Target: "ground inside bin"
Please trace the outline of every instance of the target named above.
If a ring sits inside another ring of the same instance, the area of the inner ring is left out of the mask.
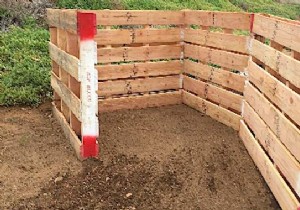
[[[80,162],[76,160],[74,154],[67,141],[62,135],[59,126],[51,116],[45,120],[49,123],[40,123],[27,127],[32,130],[41,130],[40,136],[26,142],[26,154],[33,150],[35,156],[26,155],[21,158],[17,147],[13,147],[16,151],[11,151],[7,147],[5,153],[11,158],[16,157],[17,163],[0,154],[1,162],[7,164],[5,172],[15,184],[0,176],[0,188],[4,190],[6,197],[0,199],[0,207],[15,209],[118,209],[123,210],[146,209],[262,209],[280,209],[275,199],[246,150],[236,131],[185,105],[176,105],[157,108],[151,108],[139,110],[127,110],[100,114],[100,154],[98,158]],[[30,110],[37,116],[42,115],[38,120],[43,121],[43,116],[52,115],[46,104],[44,109],[39,108]],[[13,174],[16,165],[23,165],[25,175],[21,173]],[[5,130],[5,116],[0,123],[0,128]],[[38,138],[38,148],[30,143]],[[17,126],[22,128],[27,125],[16,121]],[[9,195],[11,189],[16,189],[16,194]],[[4,144],[8,137],[3,134]],[[16,116],[18,117],[17,111],[12,108]],[[6,111],[0,110],[9,117]],[[11,126],[12,132],[16,127]],[[8,124],[15,123],[8,120]],[[39,165],[39,161],[45,163]],[[36,158],[40,160],[30,160]]]

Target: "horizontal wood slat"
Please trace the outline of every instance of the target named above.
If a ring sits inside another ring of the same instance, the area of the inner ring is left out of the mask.
[[[169,25],[173,24],[176,25],[180,24],[184,24],[184,13],[181,11],[165,11],[159,10],[161,11],[153,10],[97,10],[84,10],[84,12],[94,12],[97,16],[97,25],[105,25],[109,26],[116,25]]]
[[[244,112],[243,117],[245,121],[250,128],[254,133],[255,137],[260,143],[264,147],[265,151],[269,154],[273,161],[275,165],[279,168],[283,175],[287,180],[298,195],[300,195],[300,188],[298,184],[300,172],[300,165],[298,161],[291,154],[282,143],[268,127],[265,123],[247,102],[244,105]]]
[[[254,86],[249,83],[247,83],[245,87],[244,96],[245,99],[253,108],[266,123],[275,134],[280,141],[284,144],[295,157],[299,162],[300,160],[300,130],[285,117],[284,114],[268,101]]]
[[[58,47],[51,43],[49,43],[49,51],[51,59],[54,61],[62,68],[72,76],[78,81],[79,81],[79,63],[80,63],[79,59],[74,56],[73,56],[58,48]]]
[[[97,35],[95,37],[95,41],[96,41],[98,45],[105,45],[120,44],[151,43],[166,43],[171,42],[169,43],[180,42],[181,40],[181,35],[180,37],[181,29],[177,28],[173,28],[171,29],[116,29],[112,30],[104,29],[100,29],[97,31]]]
[[[199,111],[206,114],[216,120],[236,130],[239,130],[239,122],[241,118],[242,117],[224,108],[214,104],[199,97],[193,94],[187,92],[183,90],[182,93],[182,99],[184,104],[186,104]]]
[[[276,198],[282,209],[287,210],[296,209],[300,206],[299,202],[291,190],[282,177],[263,150],[243,121],[241,121],[240,129],[239,134],[250,155],[270,188]]]
[[[47,21],[50,26],[51,27],[55,27],[66,30],[74,34],[77,34],[77,10],[73,10],[67,9],[69,10],[53,9],[47,9]]]
[[[174,89],[179,89],[180,87],[180,76],[178,75],[176,76],[157,77],[151,78],[141,78],[133,80],[119,80],[111,81],[99,82],[98,85],[98,96],[107,96],[123,94],[137,93],[144,92],[157,91]]]
[[[224,87],[229,88],[235,90],[239,92],[243,92],[244,88],[245,81],[245,77],[241,75],[225,70],[217,68],[212,67],[201,63],[197,63],[189,60],[185,60],[184,63],[184,73],[186,73],[204,80],[208,80],[211,82],[215,83]]]
[[[213,49],[206,47],[199,46],[190,44],[186,44],[184,49],[185,57],[187,57],[199,60],[206,63],[211,63],[219,65],[223,67],[232,69],[242,71],[247,67],[248,61],[249,56],[245,55],[236,54],[234,53],[221,50]]]
[[[265,15],[261,14],[256,14],[255,16],[253,28],[253,32],[261,36],[265,37],[274,41],[280,44],[298,52],[300,52],[300,24],[295,22],[283,20],[283,19],[273,17],[269,17]]]
[[[226,90],[218,87],[214,85],[210,84],[185,76],[184,75],[183,82],[183,89],[192,92],[196,94],[202,98],[206,97],[210,100],[214,102],[233,109],[241,113],[242,96]]]
[[[165,76],[169,75],[180,74],[183,70],[183,65],[180,60],[176,60],[172,61],[149,62],[141,63],[126,64],[114,65],[99,65],[95,67],[98,71],[98,79],[101,80],[110,80],[126,78],[144,77],[151,76]]]
[[[251,55],[259,60],[269,67],[277,72],[284,78],[288,80],[297,87],[300,88],[300,62],[293,58],[283,53],[278,51],[273,48],[262,43],[257,40],[253,40],[252,46],[251,49]]]
[[[82,158],[80,151],[81,143],[81,142],[76,134],[71,128],[69,124],[66,120],[62,113],[57,109],[54,103],[52,103],[52,111],[54,116],[58,121],[63,130],[64,133],[67,139],[69,139],[69,140],[71,144],[74,149],[78,159],[81,160]]]
[[[182,104],[181,93],[180,91],[175,91],[173,92],[162,93],[154,94],[149,94],[141,96],[133,96],[118,98],[111,98],[103,100],[99,100],[99,111],[100,113],[104,112],[108,112],[126,109],[140,109],[152,107],[158,107],[162,106],[171,105]]]
[[[75,115],[80,122],[81,120],[81,102],[79,98],[72,92],[71,91],[64,83],[59,80],[59,78],[52,73],[51,78],[51,85],[54,90]]]
[[[98,63],[123,62],[130,61],[143,61],[147,60],[166,59],[179,59],[181,54],[181,46],[177,45],[161,45],[159,46],[153,46],[131,47],[109,48],[102,48],[98,49]]]
[[[211,32],[207,30],[193,29],[185,29],[184,36],[184,41],[206,46],[213,47],[224,50],[238,52],[248,54],[248,48],[250,41],[250,37],[248,36],[240,36],[231,34],[227,34],[215,32]]]
[[[249,13],[245,13],[223,12],[204,11],[198,10],[192,10],[190,11],[186,10],[185,13],[185,23],[190,25],[195,24],[193,25],[210,26],[219,27],[229,29],[237,29],[250,30],[250,18],[251,14]]]
[[[249,80],[257,87],[275,104],[300,126],[300,110],[296,107],[300,107],[300,95],[295,92],[289,88],[256,64],[250,60],[248,70],[249,76]]]

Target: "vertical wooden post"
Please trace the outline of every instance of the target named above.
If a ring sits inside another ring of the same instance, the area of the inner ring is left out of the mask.
[[[80,62],[80,69],[81,91],[80,95],[82,108],[81,112],[82,116],[82,122],[81,126],[82,138],[81,155],[83,158],[94,157],[98,155],[98,145],[97,141],[99,129],[98,116],[97,118],[98,110],[98,97],[97,93],[98,87],[98,79],[97,72],[94,66],[97,53],[95,46],[94,37],[96,33],[97,29],[96,24],[96,14],[90,13],[85,13],[77,12],[78,29],[78,33],[80,38],[79,46]]]

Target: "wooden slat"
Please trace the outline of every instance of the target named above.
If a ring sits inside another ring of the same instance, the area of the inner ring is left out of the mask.
[[[183,89],[194,93],[203,98],[206,97],[210,100],[218,104],[220,104],[226,107],[232,108],[234,110],[241,112],[242,96],[226,90],[218,87],[214,85],[210,84],[185,76],[184,75],[183,82]],[[205,90],[207,91],[205,94]]]
[[[226,68],[242,71],[247,67],[248,61],[249,56],[245,55],[236,54],[234,53],[221,50],[213,49],[206,47],[199,46],[190,44],[186,44],[184,49],[185,57],[187,57],[199,60],[206,63],[211,63],[219,65]]]
[[[51,43],[49,43],[49,51],[51,59],[54,61],[62,68],[71,75],[77,80],[79,80],[79,74],[78,76],[79,68],[79,59],[74,56],[73,56],[58,48],[58,47]]]
[[[261,68],[256,64],[250,60],[248,70],[249,76],[249,80],[255,84],[268,98],[282,110],[293,120],[300,126],[300,109],[296,107],[300,107],[300,95],[295,92],[289,88],[267,72]]]
[[[300,52],[300,25],[290,21],[288,22],[278,18],[268,17],[264,15],[258,14],[255,15],[254,23],[253,32],[260,35],[272,40],[278,43],[298,52]]]
[[[76,134],[70,127],[68,123],[61,112],[59,111],[53,103],[52,108],[52,109],[54,116],[58,121],[62,128],[66,137],[70,142],[75,151],[76,154],[78,159],[81,160],[82,160],[82,158],[80,152],[81,142]]]
[[[192,11],[185,11],[185,23],[190,25],[195,24],[193,25],[210,26],[219,27],[229,29],[235,29],[250,30],[250,13],[242,13],[226,12],[222,12],[202,11],[198,10]]]
[[[263,96],[254,86],[249,83],[247,83],[245,88],[244,95],[245,100],[247,101],[260,116],[266,123],[275,134],[279,140],[281,140],[283,143],[295,157],[300,162],[300,152],[299,154],[300,148],[300,130],[285,117],[283,113],[282,113]]]
[[[275,165],[279,168],[283,175],[290,184],[293,189],[295,190],[296,194],[300,195],[300,186],[298,186],[299,177],[300,173],[300,165],[298,161],[291,154],[282,143],[268,127],[264,122],[248,103],[244,103],[244,112],[243,117],[245,121],[250,128],[254,133],[256,138],[268,153],[272,159]]]
[[[186,73],[202,79],[204,80],[208,80],[212,82],[222,86],[228,88],[241,92],[243,92],[244,89],[245,77],[241,75],[230,72],[225,70],[212,67],[201,63],[197,63],[189,60],[185,60],[184,63],[184,73]]]
[[[119,80],[111,81],[99,82],[98,85],[98,96],[108,96],[122,94],[139,93],[143,92],[156,91],[175,89],[179,89],[180,87],[180,79],[179,75],[175,75],[177,76],[158,77],[150,78],[141,78],[133,80]]]
[[[180,29],[178,28],[164,29],[155,29],[151,28],[153,29],[116,29],[114,30],[100,29],[97,31],[97,35],[95,37],[95,41],[96,41],[98,45],[121,44],[125,44],[146,43],[163,43],[161,42],[167,43],[171,42],[172,43],[181,41],[180,33]]]
[[[270,188],[277,200],[283,210],[289,210],[296,209],[300,206],[299,202],[280,174],[272,163],[259,144],[255,139],[243,121],[241,121],[240,129],[239,134],[250,155]]]
[[[288,80],[297,87],[300,88],[300,61],[297,60],[283,53],[278,51],[273,48],[262,43],[254,39],[252,44],[251,51],[251,55],[258,59],[266,65],[268,66],[275,71],[284,78]]]
[[[134,47],[130,47],[108,48],[102,48],[98,49],[98,63],[124,62],[127,61],[143,61],[147,60],[166,59],[178,59],[180,58],[181,50],[181,46],[177,45],[163,45],[159,46],[150,46]]]
[[[206,46],[213,47],[224,50],[238,52],[248,54],[248,46],[250,41],[250,37],[248,36],[240,36],[231,34],[227,34],[197,29],[185,29],[184,40],[184,41]]]
[[[51,86],[63,101],[79,120],[81,121],[81,103],[79,98],[77,98],[77,96],[69,90],[67,86],[60,81],[59,78],[52,73],[51,78]]]
[[[141,96],[134,96],[118,98],[112,98],[101,100],[99,100],[99,111],[100,113],[105,112],[109,112],[118,110],[129,109],[140,109],[152,107],[158,107],[168,105],[182,104],[181,96],[181,92],[180,91],[176,91],[174,92],[163,93],[153,94],[149,94]]]
[[[216,120],[236,130],[239,130],[239,122],[241,118],[242,117],[226,109],[212,103],[201,98],[196,96],[196,95],[189,93],[183,90],[182,93],[182,97],[183,103],[197,110],[206,114]]]
[[[77,34],[77,11],[75,10],[70,10],[52,9],[47,9],[47,21],[50,26],[55,27],[66,30],[74,34]]]
[[[99,65],[95,67],[98,71],[98,79],[101,80],[109,80],[127,78],[143,77],[150,76],[164,76],[178,74],[182,73],[183,67],[182,63],[178,60],[173,60],[175,61],[165,61],[155,62],[137,63],[128,64],[112,65]]]

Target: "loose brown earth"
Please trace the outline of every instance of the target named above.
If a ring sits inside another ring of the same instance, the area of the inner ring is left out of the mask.
[[[81,163],[77,161],[67,141],[61,133],[60,127],[52,117],[49,104],[45,104],[39,108],[35,109],[23,108],[0,108],[0,193],[0,209],[121,209],[125,210],[142,209],[262,209],[279,209],[278,205],[252,161],[235,131],[183,105],[132,111],[123,111],[101,115],[101,157]]]

